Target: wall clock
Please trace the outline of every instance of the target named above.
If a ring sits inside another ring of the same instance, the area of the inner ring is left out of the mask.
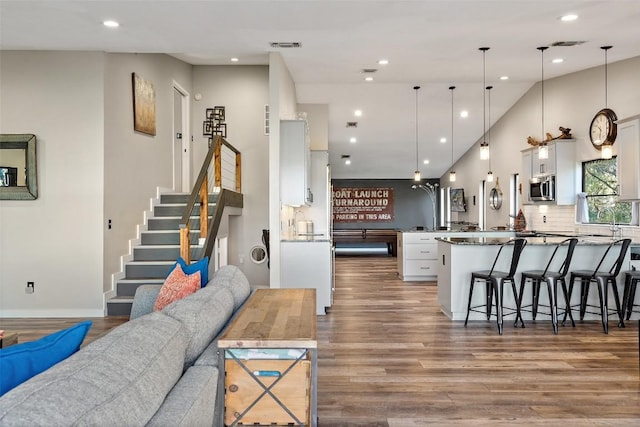
[[[592,145],[600,151],[605,143],[612,145],[614,143],[617,136],[617,124],[616,126],[617,117],[614,111],[608,108],[604,108],[596,113],[590,124],[589,133]]]

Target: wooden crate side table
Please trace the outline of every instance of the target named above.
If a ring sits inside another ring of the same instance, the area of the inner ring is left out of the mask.
[[[315,289],[257,289],[218,341],[220,365],[225,367],[220,374],[218,397],[218,425],[234,426],[240,424],[317,426],[317,337]],[[271,351],[281,353],[284,348],[295,356],[275,360],[266,356],[254,359],[237,357],[240,352],[248,349],[267,354]]]
[[[0,340],[0,348],[5,348],[12,345],[17,344],[18,340],[18,334],[14,332],[9,332],[5,331],[3,336]]]

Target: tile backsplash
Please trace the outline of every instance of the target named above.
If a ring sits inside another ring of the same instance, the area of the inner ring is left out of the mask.
[[[567,232],[573,233],[588,234],[594,233],[599,234],[612,234],[609,224],[584,224],[575,222],[575,206],[529,205],[524,205],[523,210],[527,223],[527,230]],[[631,238],[636,242],[640,242],[640,226],[629,226],[621,225],[620,229],[623,237],[627,237]]]

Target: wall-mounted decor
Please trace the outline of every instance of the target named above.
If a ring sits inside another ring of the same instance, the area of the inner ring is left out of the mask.
[[[220,136],[225,139],[227,135],[227,128],[225,122],[225,106],[216,106],[213,108],[207,108],[205,114],[205,121],[203,121],[203,136],[209,136],[209,144],[210,146],[214,136]]]
[[[451,212],[466,212],[466,206],[464,194],[464,188],[458,188],[456,189],[450,189],[450,196]]]
[[[387,187],[358,188],[356,187],[345,187],[341,188],[334,188],[333,193],[333,222],[394,222],[394,189]]]
[[[0,200],[32,200],[38,198],[37,173],[36,148],[36,136],[32,134],[0,134]]]
[[[153,85],[150,81],[146,80],[135,73],[132,73],[133,100],[134,122],[134,130],[143,133],[154,136],[156,135],[156,118],[155,95],[155,90]]]

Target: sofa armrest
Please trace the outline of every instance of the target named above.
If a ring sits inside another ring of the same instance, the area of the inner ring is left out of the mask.
[[[154,304],[162,286],[158,284],[149,284],[140,286],[136,289],[130,315],[130,321],[136,318],[152,312]]]

